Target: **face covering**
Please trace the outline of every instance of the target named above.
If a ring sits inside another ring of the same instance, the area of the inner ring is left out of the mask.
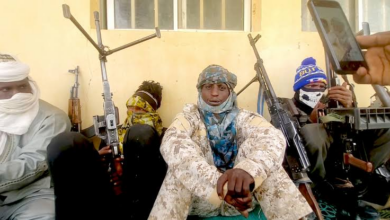
[[[14,82],[23,80],[28,77],[30,85],[32,90],[32,94],[26,93],[19,93],[8,99],[4,99],[0,100],[0,160],[2,153],[6,147],[8,137],[12,135],[22,135],[26,133],[32,122],[38,113],[39,107],[39,90],[35,83],[31,79],[28,75],[30,70],[29,66],[21,62],[15,57],[11,55],[2,53],[0,51],[0,82]]]
[[[6,146],[8,137],[10,135],[22,135],[26,133],[38,113],[39,109],[39,98],[40,94],[38,86],[36,85],[34,81],[29,81],[30,85],[32,89],[32,93],[19,93],[15,94],[12,98],[8,99],[4,99],[0,100],[0,157],[3,152]]]
[[[313,90],[302,87],[299,91],[299,101],[300,101],[308,106],[312,108],[314,108],[321,98],[323,96],[324,90]]]
[[[121,152],[123,152],[123,143],[124,137],[128,128],[135,124],[146,124],[154,127],[160,136],[162,135],[163,129],[162,121],[159,115],[153,108],[149,103],[139,96],[135,95],[130,97],[126,104],[127,107],[137,107],[143,109],[146,113],[135,113],[130,110],[127,113],[127,117],[122,126],[118,131],[119,140],[119,144]]]

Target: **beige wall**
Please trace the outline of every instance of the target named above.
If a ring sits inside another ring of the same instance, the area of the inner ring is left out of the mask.
[[[36,0],[32,1],[20,0],[0,0],[1,29],[0,50],[16,54],[23,61],[31,65],[31,76],[37,81],[41,88],[42,98],[66,111],[70,88],[74,82],[74,77],[68,70],[80,65],[80,94],[84,127],[92,124],[92,115],[103,114],[102,105],[102,88],[100,67],[97,52],[73,24],[62,16],[62,3],[70,5],[72,14],[94,39],[96,39],[96,30],[90,28],[90,0]],[[114,101],[120,109],[121,123],[125,117],[125,102],[143,80],[157,80],[164,86],[163,95],[163,104],[160,110],[165,127],[169,124],[185,103],[196,101],[197,93],[195,86],[198,74],[209,64],[213,63],[222,65],[238,75],[238,84],[236,91],[240,89],[256,75],[253,69],[255,58],[247,39],[247,33],[234,32],[222,33],[162,31],[162,39],[154,39],[116,53],[108,57],[107,70]],[[301,0],[261,0],[261,10],[251,10],[262,19],[260,32],[254,32],[253,35],[259,33],[263,36],[257,46],[277,95],[284,97],[291,97],[295,70],[304,57],[313,56],[317,59],[320,66],[324,66],[323,50],[317,33],[301,32]],[[111,48],[119,46],[153,33],[153,31],[129,30],[106,30],[102,32],[103,43]],[[258,83],[254,83],[239,96],[239,106],[256,112]],[[356,90],[360,106],[367,106],[373,91],[371,87],[358,85]]]

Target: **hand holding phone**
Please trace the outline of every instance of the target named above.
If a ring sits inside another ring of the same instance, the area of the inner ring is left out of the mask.
[[[358,36],[357,40],[363,48],[367,49],[365,54],[365,58],[369,68],[369,70],[361,66],[353,77],[355,82],[365,84],[369,84],[390,85],[390,31],[387,32],[381,32],[373,35],[367,36]]]
[[[350,27],[347,19],[339,3],[334,1],[314,0],[308,0],[308,7],[320,36],[334,71],[339,74],[354,74],[361,67],[368,68],[363,55],[354,35]]]

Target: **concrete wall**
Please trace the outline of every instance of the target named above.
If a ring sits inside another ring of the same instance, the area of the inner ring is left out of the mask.
[[[69,90],[74,82],[74,76],[66,71],[80,66],[80,95],[82,107],[83,127],[92,125],[92,115],[103,114],[101,93],[102,89],[100,65],[97,51],[70,21],[64,18],[62,12],[62,4],[68,4],[73,15],[92,37],[96,40],[96,30],[91,28],[90,13],[96,5],[88,0],[59,0],[55,1],[43,0],[28,1],[24,0],[0,0],[1,29],[0,50],[18,55],[20,59],[31,65],[31,76],[39,83],[42,93],[42,98],[66,111],[69,97]],[[237,92],[256,75],[253,69],[255,58],[248,41],[246,32],[208,32],[162,31],[162,38],[151,40],[108,56],[107,70],[114,101],[120,110],[121,123],[125,119],[126,113],[125,102],[143,80],[156,80],[164,86],[162,106],[159,110],[165,126],[169,126],[172,119],[182,108],[185,103],[196,102],[197,92],[195,87],[198,74],[209,64],[220,64],[238,75]],[[263,36],[257,46],[277,95],[283,97],[293,97],[292,87],[296,68],[305,57],[312,56],[317,59],[319,66],[324,67],[324,54],[318,34],[314,32],[301,32],[301,0],[256,0],[252,12],[256,19],[254,36],[259,33]],[[153,33],[153,30],[102,30],[103,43],[112,49]],[[254,83],[239,96],[239,106],[256,112],[258,83]],[[360,106],[367,106],[373,91],[371,87],[358,85],[356,89]]]

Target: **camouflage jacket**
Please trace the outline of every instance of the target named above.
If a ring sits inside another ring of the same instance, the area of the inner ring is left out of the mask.
[[[268,220],[276,219],[291,220],[298,219],[310,213],[310,208],[282,167],[286,142],[282,133],[258,114],[241,109],[236,119],[238,154],[235,160],[234,168],[240,168],[248,172],[255,180],[254,198],[259,202]],[[160,149],[163,156],[168,165],[170,171],[193,195],[190,214],[204,216],[227,215],[240,215],[235,209],[218,198],[216,191],[216,184],[221,174],[214,165],[213,158],[207,135],[206,128],[200,117],[198,107],[193,104],[187,104],[181,113],[177,115],[166,132]]]

